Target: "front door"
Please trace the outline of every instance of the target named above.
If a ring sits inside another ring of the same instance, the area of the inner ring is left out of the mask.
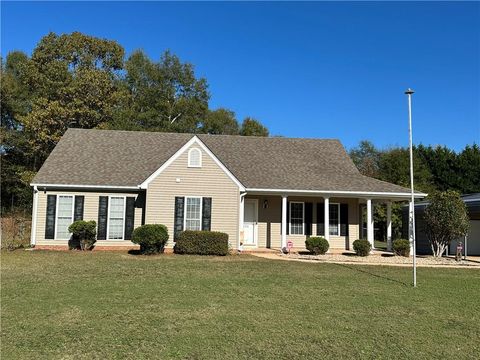
[[[245,199],[244,210],[244,245],[257,245],[257,237],[258,215],[258,201],[255,199]]]

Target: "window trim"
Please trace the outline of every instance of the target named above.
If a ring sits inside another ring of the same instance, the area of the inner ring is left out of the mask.
[[[340,228],[341,224],[340,215],[340,203],[329,203],[329,224],[328,229],[330,237],[331,236],[340,236]],[[330,215],[330,206],[333,206],[331,205],[336,205],[337,207],[338,219],[337,230],[336,234],[331,234],[330,231],[331,218]]]
[[[69,237],[65,239],[59,238],[57,234],[58,226],[58,214],[59,214],[58,210],[59,204],[59,200],[60,196],[65,197],[71,197],[72,199],[72,213],[71,220],[72,218],[72,223],[74,222],[74,218],[75,200],[75,195],[69,194],[56,194],[56,198],[55,221],[55,231],[54,240],[70,240],[70,235]]]
[[[289,204],[289,220],[288,218],[289,226],[289,234],[292,235],[305,235],[305,202],[297,201],[290,201]],[[292,210],[291,208],[294,203],[298,204],[302,204],[302,233],[300,234],[292,234],[291,228],[292,222],[291,223],[292,214]]]
[[[195,147],[193,147],[189,149],[188,154],[188,167],[191,168],[201,168],[202,166],[202,152],[199,148]],[[193,151],[197,151],[199,155],[199,164],[197,165],[192,164],[191,161],[191,154]]]
[[[203,214],[203,197],[201,196],[185,196],[184,199],[185,199],[184,208],[183,227],[184,231],[188,229],[186,229],[187,213],[187,204],[188,200],[186,199],[200,199],[200,231],[202,230]]]
[[[125,236],[125,228],[126,208],[126,196],[124,195],[109,195],[108,198],[107,222],[106,227],[107,227],[106,232],[106,241],[123,241]],[[109,238],[110,234],[110,228],[109,230],[110,222],[110,217],[111,199],[114,198],[123,198],[124,208],[123,214],[122,229],[122,238],[120,239],[111,239]]]

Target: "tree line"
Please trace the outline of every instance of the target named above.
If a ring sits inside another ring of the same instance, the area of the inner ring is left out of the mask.
[[[416,190],[431,194],[449,190],[464,194],[480,192],[480,147],[476,144],[466,146],[461,152],[456,152],[444,146],[429,146],[419,145],[413,147],[414,175],[414,186]],[[404,147],[395,147],[384,149],[377,148],[372,142],[364,140],[356,147],[351,149],[349,153],[356,166],[362,174],[409,188],[410,186],[409,149]],[[386,210],[384,206],[374,206],[374,213],[375,228],[378,228],[376,239],[386,239]],[[401,203],[392,203],[392,216],[393,238],[401,238],[402,228]]]
[[[237,120],[234,112],[225,108],[209,109],[210,94],[207,79],[196,76],[193,65],[182,61],[169,51],[165,51],[158,61],[154,61],[139,49],[126,58],[124,48],[115,41],[93,37],[77,32],[59,35],[50,32],[38,42],[30,56],[20,51],[10,52],[1,62],[0,78],[1,102],[1,186],[2,210],[8,211],[13,208],[28,209],[32,197],[29,183],[68,127],[127,130],[268,136],[269,130],[255,118],[247,117],[241,123]]]

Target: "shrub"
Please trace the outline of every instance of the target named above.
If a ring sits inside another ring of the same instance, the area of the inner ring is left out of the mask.
[[[187,230],[180,233],[174,248],[174,252],[178,254],[216,255],[224,256],[228,254],[228,234],[220,232],[206,231],[191,231]]]
[[[371,250],[371,244],[367,241],[369,240],[355,240],[353,243],[353,247],[355,251],[358,256],[368,256]]]
[[[143,225],[135,229],[132,234],[132,242],[140,245],[140,253],[149,255],[147,254],[164,253],[164,248],[169,238],[167,226],[159,224],[146,224],[148,225]]]
[[[1,249],[12,250],[30,247],[31,223],[30,219],[22,214],[13,213],[1,218]]]
[[[69,241],[69,249],[91,250],[96,242],[96,221],[89,221],[79,220],[74,222],[69,226],[68,231],[72,233],[71,239]]]
[[[393,250],[396,255],[408,257],[410,254],[410,244],[409,240],[403,239],[398,239],[394,241],[392,246]]]
[[[321,255],[325,254],[328,250],[329,248],[329,244],[327,240],[323,237],[309,237],[305,242],[306,249],[310,251],[311,253],[316,255],[321,254]]]

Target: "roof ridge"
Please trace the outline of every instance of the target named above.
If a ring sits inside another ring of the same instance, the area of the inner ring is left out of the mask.
[[[121,133],[153,134],[176,135],[190,136],[205,137],[227,137],[248,139],[265,140],[269,141],[274,140],[287,140],[328,141],[337,142],[341,143],[338,138],[324,138],[302,137],[295,137],[273,136],[264,137],[262,136],[242,135],[220,134],[197,133],[185,132],[172,132],[140,130],[128,130],[106,129],[98,129],[94,128],[90,129],[80,128],[67,128],[67,132],[77,131],[88,132],[98,132]]]

